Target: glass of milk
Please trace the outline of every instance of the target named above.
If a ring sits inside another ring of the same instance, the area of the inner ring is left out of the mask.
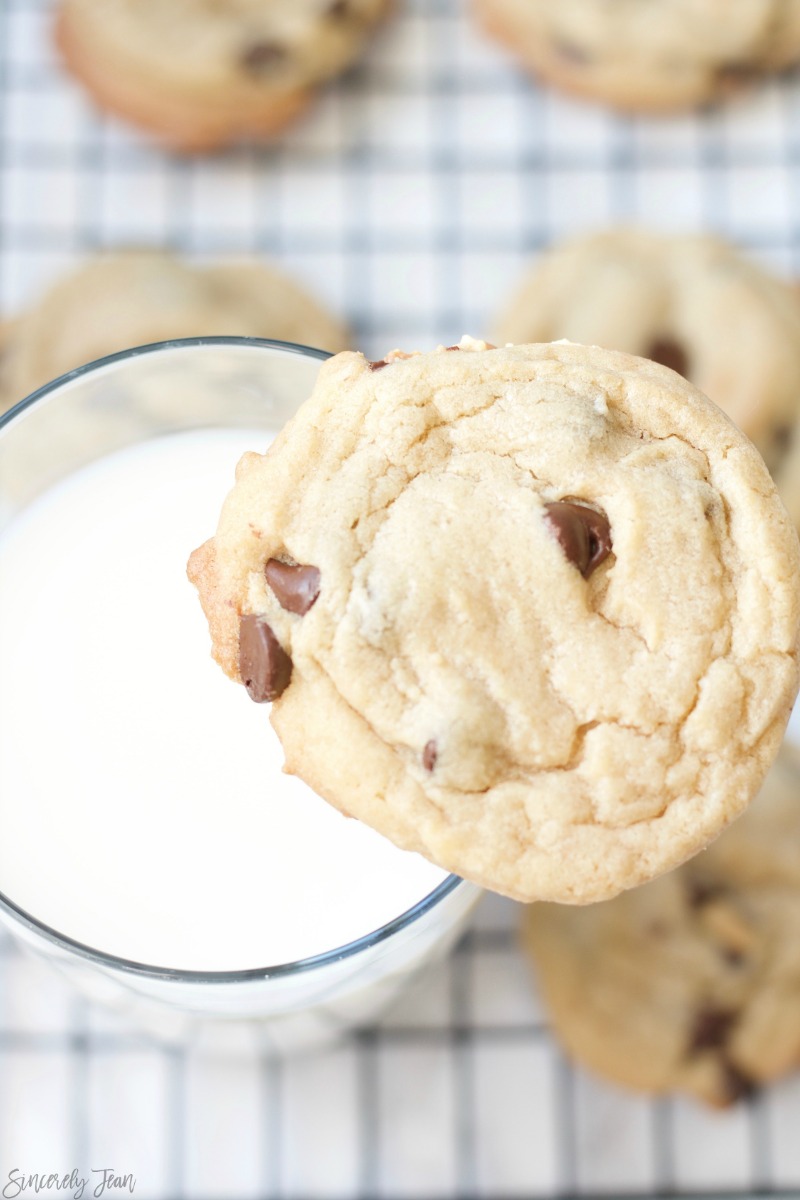
[[[323,352],[253,339],[207,338],[150,345],[104,359],[66,375],[0,417],[0,918],[22,941],[66,972],[85,991],[163,1037],[224,1050],[288,1050],[321,1044],[376,1014],[418,970],[452,944],[479,896],[479,890],[334,811],[300,781],[282,773],[282,753],[266,714],[212,662],[207,626],[184,569],[188,553],[212,532],[240,453],[262,451],[311,391]]]

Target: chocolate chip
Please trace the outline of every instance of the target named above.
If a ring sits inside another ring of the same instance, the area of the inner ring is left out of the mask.
[[[665,366],[688,379],[690,368],[690,362],[688,354],[684,346],[674,339],[666,337],[655,339],[646,352],[645,356],[653,361]]]
[[[368,366],[371,371],[377,371],[389,365],[388,361],[384,359],[385,360],[369,361],[368,359]]]
[[[283,609],[302,616],[308,612],[317,600],[320,589],[320,571],[312,565],[290,564],[271,557],[265,565],[265,575],[267,583]]]
[[[717,82],[725,86],[737,87],[751,84],[759,79],[763,73],[762,69],[757,63],[742,60],[720,65],[715,72]]]
[[[723,1060],[721,1067],[722,1074],[721,1078],[723,1103],[732,1104],[740,1100],[751,1098],[758,1092],[758,1086],[756,1082],[728,1060]]]
[[[787,454],[793,439],[793,426],[786,424],[779,426],[773,431],[771,441],[776,452],[782,455]]]
[[[724,893],[726,889],[720,884],[711,882],[707,880],[696,879],[687,883],[687,898],[690,908],[695,909],[701,908]]]
[[[557,56],[565,63],[573,66],[582,67],[588,65],[591,61],[590,55],[583,49],[574,43],[563,40],[559,40],[553,43],[553,49]]]
[[[656,939],[660,940],[668,936],[669,932],[669,926],[665,921],[657,919],[652,921],[644,928],[647,935]]]
[[[732,1028],[737,1018],[737,1014],[728,1010],[719,1009],[712,1007],[697,1010],[689,1037],[688,1054],[693,1055],[705,1050],[720,1049],[726,1044]]]
[[[263,41],[255,42],[244,48],[239,57],[240,66],[248,73],[254,76],[267,74],[284,62],[287,56],[287,49],[279,43]]]
[[[422,759],[423,767],[430,773],[434,771],[438,756],[438,750],[436,740],[431,740],[426,743],[423,752]]]
[[[253,701],[260,703],[275,700],[284,692],[290,681],[292,670],[291,658],[282,647],[271,628],[264,618],[256,615],[246,615],[241,618],[239,633],[239,675]]]
[[[579,569],[584,578],[588,579],[596,567],[601,564],[613,548],[609,522],[604,514],[579,501],[559,501],[545,504],[545,518],[551,527],[567,559]]]
[[[450,345],[445,348],[447,352],[460,351],[461,347],[458,345]]]
[[[732,947],[728,947],[721,950],[722,956],[726,964],[734,968],[740,967],[746,960],[746,956],[743,951]]]
[[[329,19],[336,20],[346,20],[351,14],[349,0],[334,0],[328,7],[325,14]]]

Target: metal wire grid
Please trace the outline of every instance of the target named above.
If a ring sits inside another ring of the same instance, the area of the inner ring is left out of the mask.
[[[297,1061],[207,1061],[181,1051],[161,1049],[81,1001],[5,941],[2,945],[6,1016],[0,1036],[2,1180],[14,1165],[27,1171],[110,1166],[137,1176],[136,1195],[166,1197],[313,1196],[545,1196],[790,1195],[797,1168],[795,1140],[800,1099],[796,1085],[787,1084],[733,1113],[716,1119],[680,1102],[645,1104],[573,1072],[556,1052],[524,987],[507,929],[488,923],[468,936],[451,959],[378,1028],[365,1029],[338,1050]],[[34,1004],[35,1012],[22,1013],[17,1004]]]
[[[14,312],[65,268],[96,248],[135,243],[167,245],[198,259],[251,252],[280,260],[350,319],[361,347],[379,357],[388,347],[452,343],[466,330],[480,335],[525,261],[557,236],[613,221],[638,219],[666,228],[713,228],[734,238],[780,270],[800,275],[800,88],[791,82],[771,83],[747,100],[715,113],[664,122],[626,120],[569,103],[534,87],[476,34],[457,0],[408,0],[361,67],[329,90],[311,120],[270,151],[247,148],[197,162],[166,157],[131,131],[97,114],[55,66],[47,45],[51,0],[0,0],[0,304]],[[790,1195],[800,1184],[800,1080],[789,1080],[727,1114],[713,1115],[681,1101],[643,1102],[571,1069],[551,1041],[514,939],[515,906],[491,898],[449,962],[434,970],[383,1022],[330,1053],[295,1061],[220,1062],[157,1046],[79,998],[0,934],[0,1192],[12,1167],[28,1173],[108,1168],[135,1174],[139,1198],[348,1197],[577,1195]]]

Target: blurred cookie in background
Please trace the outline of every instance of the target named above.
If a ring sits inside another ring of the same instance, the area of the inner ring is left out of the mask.
[[[349,66],[360,54],[370,33],[389,7],[386,0],[202,0],[61,0],[56,22],[56,41],[68,69],[85,85],[99,105],[153,132],[174,149],[190,152],[206,151],[245,138],[267,138],[281,131],[307,108],[317,87]]]
[[[28,312],[0,326],[0,412],[42,385],[79,366],[118,351],[153,342],[183,337],[225,335],[261,337],[298,343],[335,352],[350,345],[346,329],[293,281],[275,269],[255,262],[234,262],[195,268],[164,252],[131,251],[98,257],[59,281]]]
[[[582,909],[541,903],[524,909],[523,941],[535,964],[536,976],[555,1032],[574,1059],[613,1081],[648,1092],[685,1091],[716,1107],[728,1105],[800,1064],[800,754],[785,744],[760,793],[746,813],[705,852],[677,871],[609,901]]]
[[[528,274],[496,322],[492,335],[499,344],[548,341],[562,338],[646,356],[678,371],[718,404],[755,443],[762,454],[796,525],[800,528],[800,298],[797,289],[743,256],[733,245],[712,236],[670,236],[623,228],[571,239],[548,250]]]
[[[646,0],[482,0],[473,0],[475,13],[488,32],[506,44],[528,68],[544,80],[571,93],[629,111],[668,111],[690,108],[720,99],[758,80],[763,74],[779,71],[800,61],[800,4],[795,0]]]

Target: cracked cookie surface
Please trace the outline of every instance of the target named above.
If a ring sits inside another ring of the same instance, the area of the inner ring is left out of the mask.
[[[796,288],[761,268],[724,240],[709,236],[661,235],[642,230],[619,228],[571,239],[550,248],[526,276],[498,320],[494,338],[499,342],[547,341],[561,337],[653,358],[679,371],[723,409],[755,443],[765,459],[795,525],[800,529],[800,301]]]
[[[244,137],[270,137],[304,112],[316,87],[347,68],[359,54],[373,28],[389,7],[386,0],[222,0],[61,0],[55,34],[66,64],[102,105],[155,132],[174,147],[188,151],[209,150]]]
[[[578,911],[555,905],[532,905],[524,915],[523,933],[554,1028],[569,1052],[590,1068],[623,1084],[648,1091],[686,1091],[718,1107],[732,1103],[759,1085],[783,1074],[800,1063],[800,754],[785,745],[749,811],[704,854],[664,878],[606,903]]]
[[[473,0],[476,14],[489,32],[498,37],[536,74],[567,91],[627,110],[666,111],[691,107],[717,100],[750,84],[766,73],[786,68],[800,60],[800,6],[796,0],[647,0],[557,0]]]
[[[336,806],[455,872],[513,897],[581,903],[606,898],[679,864],[714,838],[748,804],[775,755],[797,686],[798,542],[762,459],[727,418],[688,383],[662,366],[619,353],[565,343],[496,348],[465,338],[460,347],[370,364],[360,354],[344,353],[323,364],[314,393],[266,453],[244,456],[214,537],[191,556],[190,571],[209,619],[215,657],[231,677],[247,682],[254,698],[274,700],[271,717],[286,753],[286,766]],[[294,566],[311,604],[294,612],[274,580]],[[240,629],[247,623],[247,651],[261,654],[258,672],[240,658]]]

